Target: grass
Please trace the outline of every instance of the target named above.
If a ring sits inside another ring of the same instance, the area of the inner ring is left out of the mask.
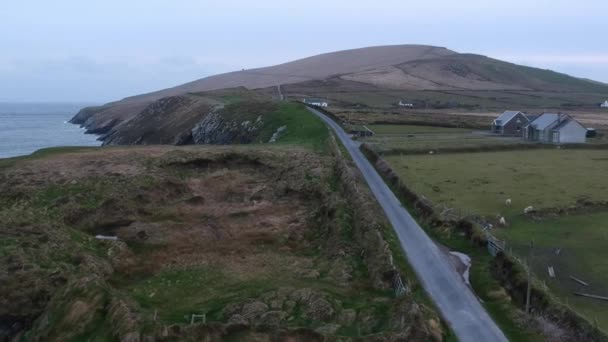
[[[507,230],[498,231],[497,235],[507,240],[513,251],[523,257],[528,257],[530,241],[534,241],[533,257],[532,262],[535,273],[551,290],[562,302],[567,303],[591,322],[596,322],[604,331],[608,331],[608,303],[591,299],[576,296],[572,293],[576,291],[607,296],[608,280],[605,276],[608,272],[608,253],[605,248],[608,243],[608,227],[605,223],[608,219],[608,212],[601,211],[535,221],[531,220],[521,215],[512,219],[511,227]],[[570,274],[591,284],[587,287],[581,286],[569,278]],[[556,272],[556,278],[549,278],[547,271],[547,266],[553,266]],[[559,255],[554,252],[561,248]]]
[[[490,265],[493,257],[484,249],[472,245],[470,241],[463,236],[458,234],[441,234],[435,233],[434,236],[439,242],[447,246],[451,249],[465,254],[471,257],[472,263],[469,276],[469,279],[475,292],[482,300],[482,304],[510,341],[545,341],[541,335],[530,329],[525,329],[514,322],[518,314],[517,310],[507,297],[493,296],[491,293],[501,289],[501,286],[495,278],[490,274]]]
[[[13,157],[9,158],[0,158],[0,170],[4,168],[8,168],[14,166],[18,161],[36,159],[55,156],[56,155],[78,152],[91,151],[99,148],[97,147],[73,146],[66,146],[62,147],[56,147],[46,148],[40,149],[36,151],[29,155]]]
[[[151,277],[142,279],[131,286],[129,291],[142,307],[150,313],[157,309],[159,317],[162,321],[169,323],[186,323],[192,313],[198,314],[207,313],[209,321],[217,321],[221,319],[221,309],[228,303],[252,297],[256,297],[270,289],[270,282],[244,282],[230,277],[219,269],[211,267],[200,266],[189,268],[165,271]]]
[[[495,215],[499,213],[509,218],[513,214],[522,212],[525,207],[548,208],[570,206],[579,199],[607,200],[606,192],[608,181],[605,176],[605,171],[608,166],[608,152],[600,150],[543,150],[534,150],[482,153],[391,156],[385,158],[415,191],[427,197],[436,203],[459,209],[468,210],[484,215]],[[507,198],[511,198],[513,203],[512,208],[506,208],[504,204]]]
[[[411,134],[434,133],[459,133],[470,132],[470,129],[462,128],[452,128],[431,126],[413,125],[377,125],[373,125],[367,126],[378,135],[385,134]]]
[[[608,212],[600,211],[534,221],[523,215],[523,208],[531,205],[537,208],[571,207],[579,199],[598,201],[608,200],[605,192],[608,182],[604,175],[608,162],[608,153],[600,150],[544,150],[535,150],[504,152],[413,156],[388,156],[387,160],[411,188],[436,203],[494,218],[498,213],[506,217],[510,228],[495,231],[496,235],[506,240],[513,252],[523,258],[528,257],[530,240],[535,242],[533,265],[536,274],[558,298],[604,330],[608,329],[608,304],[572,295],[576,291],[606,295],[608,263],[604,261],[608,255],[604,250],[608,240],[608,230],[604,223],[608,218]],[[570,279],[570,274],[592,283],[590,287],[582,288]],[[558,274],[555,279],[547,277],[547,266],[553,266]],[[507,198],[512,198],[513,206],[508,209],[504,203]],[[473,257],[482,260],[489,258],[485,252]],[[483,283],[490,278],[480,274]],[[561,253],[556,256],[556,249],[561,249]],[[453,248],[454,244],[448,241],[447,245]],[[475,272],[486,272],[472,270],[473,280]],[[464,253],[476,253],[473,249]]]
[[[374,146],[379,151],[386,154],[413,153],[427,153],[431,150],[437,152],[443,152],[463,150],[481,150],[491,148],[502,148],[510,146],[515,147],[530,144],[520,139],[514,138],[508,138],[482,135],[467,133],[447,133],[443,134],[431,133],[423,133],[414,135],[378,135],[364,140]]]
[[[329,133],[328,129],[323,122],[309,111],[303,105],[294,103],[282,103],[277,110],[264,117],[264,125],[258,137],[258,142],[264,143],[269,141],[272,136],[281,126],[287,126],[286,132],[277,140],[277,144],[301,145],[312,149],[318,152],[326,152]]]
[[[421,217],[416,217],[417,221],[434,240],[450,249],[468,255],[471,259],[471,267],[469,271],[469,280],[476,295],[483,300],[482,304],[499,327],[511,341],[544,341],[543,337],[532,329],[524,328],[515,322],[516,316],[520,313],[507,297],[493,297],[491,292],[500,290],[501,286],[490,272],[491,256],[487,251],[476,246],[461,233],[455,233],[451,230],[445,231],[436,230],[426,225]],[[404,255],[400,253],[396,259],[396,263],[402,269],[406,269],[408,274],[415,274],[407,262]],[[392,251],[400,247],[400,242],[392,229],[388,236],[387,241]],[[424,302],[430,302],[422,287],[415,285],[414,290],[414,295],[417,300]],[[416,216],[416,211],[402,199],[400,199],[409,212]],[[450,329],[445,340],[452,341],[458,340]]]

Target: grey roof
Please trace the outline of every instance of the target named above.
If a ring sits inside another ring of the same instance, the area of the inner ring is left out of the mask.
[[[543,130],[556,123],[558,119],[560,114],[550,113],[543,113],[529,124],[537,130]]]
[[[554,126],[553,130],[559,130],[567,125],[572,122],[573,122],[586,129],[588,129],[579,122],[573,118],[569,116],[567,116],[566,119],[561,122],[555,127]]]
[[[573,119],[569,117],[562,121],[556,126],[552,129],[555,130],[559,130],[564,127],[572,121],[573,121]]]
[[[501,123],[499,124],[504,125],[507,123],[517,115],[521,111],[505,111],[498,117],[495,120],[496,123]]]
[[[558,130],[566,126],[569,122],[574,122],[583,127],[585,127],[569,115],[565,114],[543,113],[535,119],[529,123],[526,127],[531,126],[537,130],[542,130],[549,129]]]

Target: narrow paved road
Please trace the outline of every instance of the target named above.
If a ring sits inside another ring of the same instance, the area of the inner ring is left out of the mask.
[[[466,342],[473,341],[487,342],[498,341],[507,341],[506,337],[490,317],[471,290],[467,287],[462,278],[448,258],[427,235],[407,211],[359,149],[359,144],[351,139],[341,127],[328,117],[316,110],[308,108],[328,124],[345,146],[357,166],[360,170],[397,234],[403,249],[409,261],[426,291],[439,309],[441,314],[451,327],[460,341]]]

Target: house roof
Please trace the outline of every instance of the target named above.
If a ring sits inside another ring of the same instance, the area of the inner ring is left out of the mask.
[[[319,103],[326,102],[322,100],[317,98],[306,98],[305,97],[304,102],[309,103]]]
[[[494,120],[496,124],[504,125],[514,118],[517,114],[522,113],[519,111],[506,111],[504,112]]]
[[[569,123],[574,120],[570,118],[566,118],[565,120],[561,121],[558,125],[553,128],[553,130],[559,130],[569,124]]]
[[[543,113],[535,119],[534,120],[530,122],[528,126],[531,126],[538,130],[543,130],[554,124],[558,121],[559,117],[560,114],[550,113]]]
[[[537,130],[543,130],[548,129],[559,130],[566,126],[571,122],[574,122],[580,126],[584,128],[585,127],[576,120],[569,115],[565,114],[547,113],[543,113],[535,119],[529,123],[526,127],[531,126]]]
[[[552,129],[558,131],[569,124],[573,122],[583,128],[587,130],[587,128],[573,118],[569,116],[567,116],[567,118],[561,122],[555,127]]]

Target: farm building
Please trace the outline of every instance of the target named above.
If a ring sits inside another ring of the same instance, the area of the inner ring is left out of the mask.
[[[306,98],[302,101],[306,104],[319,107],[328,107],[328,103],[327,102],[320,99],[312,98]]]
[[[572,117],[566,114],[544,113],[524,127],[524,139],[530,141],[536,141],[546,143],[562,144],[569,143],[586,143],[587,129]]]
[[[603,108],[608,108],[608,100],[604,102],[599,106]]]
[[[414,106],[414,104],[406,101],[400,100],[398,104],[398,106],[403,107],[409,108],[413,108]]]
[[[495,119],[492,123],[491,131],[497,134],[506,135],[521,136],[523,127],[525,127],[530,121],[528,117],[524,113],[517,111],[504,111],[500,116]]]

